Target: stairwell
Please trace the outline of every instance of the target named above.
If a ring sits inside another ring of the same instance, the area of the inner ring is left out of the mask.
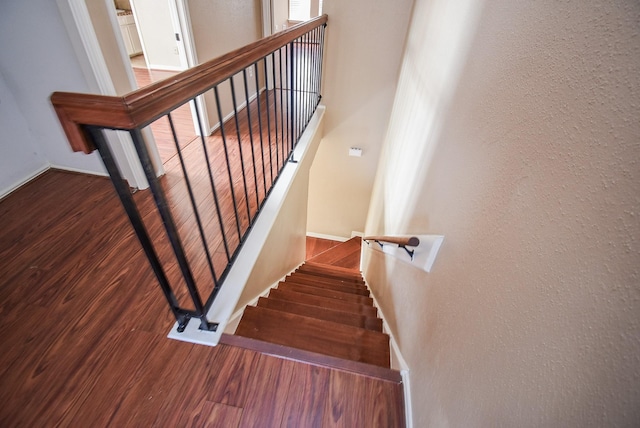
[[[358,269],[361,243],[360,238],[353,238],[326,251],[308,260],[270,291],[268,297],[261,297],[255,306],[247,306],[236,330],[236,335],[323,355],[385,368],[390,368],[389,335],[382,333],[382,321],[378,316],[368,289]]]

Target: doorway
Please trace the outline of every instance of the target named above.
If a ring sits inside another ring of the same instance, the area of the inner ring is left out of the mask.
[[[175,1],[158,2],[153,0],[113,0],[121,34],[129,61],[127,65],[131,68],[137,87],[142,88],[155,82],[169,78],[188,68],[186,49],[182,42],[183,36],[189,29],[183,30],[178,17],[178,7]],[[179,146],[182,150],[197,138],[199,133],[193,107],[186,103],[174,111],[171,115]],[[150,126],[161,161],[164,165],[177,154],[177,149],[167,117],[154,122]]]

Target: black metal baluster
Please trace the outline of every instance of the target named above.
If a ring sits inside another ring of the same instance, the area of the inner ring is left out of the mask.
[[[270,111],[269,102],[269,94],[268,69],[266,57],[264,57],[263,60],[264,69],[265,77],[265,86],[266,106],[267,126],[269,149],[269,159],[270,167],[271,187],[274,182],[273,171],[272,150],[270,118],[269,109]]]
[[[228,150],[224,128],[224,124],[218,90],[218,85],[213,87],[216,104],[219,120],[219,127],[221,134],[224,150],[227,168],[230,187],[235,216],[238,236],[239,242],[242,238],[242,235],[240,227],[239,216],[237,204],[235,194],[230,162],[229,157]]]
[[[281,108],[280,111],[281,131],[282,153],[283,165],[285,162],[287,149],[286,148],[287,143],[284,122],[284,112],[285,110],[283,100],[283,91],[282,68],[282,48],[278,49],[279,66],[280,88],[280,104]]]
[[[190,200],[203,246],[214,285],[214,290],[219,287],[218,281],[213,264],[207,241],[195,198],[186,167],[172,118],[170,113],[167,115],[174,142],[182,169]]]
[[[219,200],[215,185],[206,142],[204,129],[201,121],[199,109],[195,98],[192,100],[197,118],[201,141],[208,173],[209,180],[219,224],[220,230],[222,235],[225,252],[227,259],[227,265],[231,260],[231,255],[229,249],[226,233],[220,208]]]
[[[276,167],[277,172],[276,177],[279,176],[281,169],[279,161],[280,159],[279,155],[278,142],[278,113],[277,102],[278,100],[276,92],[276,82],[275,61],[275,57],[274,52],[271,53],[272,77],[273,84],[274,112],[275,141]]]
[[[254,68],[255,83],[257,94],[258,121],[260,136],[260,144],[262,164],[264,194],[265,200],[267,194],[266,179],[265,160],[264,156],[263,137],[262,118],[261,113],[261,98],[259,82],[258,75],[258,69],[257,62],[253,64]]]
[[[247,80],[247,76],[246,69],[243,69],[243,79],[246,101],[246,105],[247,117],[249,132],[248,130],[249,135],[251,150],[252,163],[253,167],[254,179],[256,202],[256,210],[259,210],[260,204],[258,193],[258,188],[257,175],[255,155],[254,146],[253,131],[251,117],[251,109],[249,93]],[[257,102],[260,100],[256,98]],[[258,89],[256,86],[256,92]]]
[[[143,137],[139,129],[132,129],[130,133],[147,179],[157,207],[164,224],[166,233],[183,276],[193,303],[195,308],[195,316],[201,319],[200,329],[210,331],[215,331],[217,324],[210,323],[206,318],[203,304],[198,291],[188,262],[172,215],[162,189],[155,175],[152,163],[149,157]]]
[[[290,48],[290,74],[289,78],[290,84],[289,83],[290,105],[291,111],[289,116],[290,116],[291,135],[293,148],[294,150],[298,140],[295,136],[295,105],[294,94],[295,84],[294,86],[295,79],[295,75],[294,71],[295,63],[294,42],[293,41],[289,44]]]
[[[283,85],[286,89],[286,93],[285,98],[287,105],[286,113],[285,117],[287,138],[288,150],[291,154],[293,148],[291,140],[290,127],[291,107],[290,102],[290,98],[288,94],[290,90],[289,85],[289,46],[288,44],[283,47],[285,51],[285,76],[283,81]]]
[[[237,133],[238,143],[240,159],[240,163],[245,194],[245,199],[247,211],[248,221],[248,225],[250,226],[252,222],[252,217],[250,209],[249,201],[248,188],[246,180],[245,167],[243,152],[242,147],[242,141],[239,124],[237,108],[237,103],[236,99],[234,81],[233,76],[229,77],[230,84],[235,124]]]
[[[97,149],[110,176],[112,182],[139,241],[155,275],[160,285],[160,287],[175,318],[178,323],[178,331],[183,332],[191,316],[195,314],[191,311],[180,308],[179,304],[175,296],[159,259],[133,199],[129,188],[122,176],[115,162],[109,146],[104,137],[103,130],[93,127],[88,126],[84,128]]]

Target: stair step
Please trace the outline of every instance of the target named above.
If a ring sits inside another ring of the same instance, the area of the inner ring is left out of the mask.
[[[291,291],[336,299],[343,301],[352,302],[370,306],[374,304],[372,298],[355,294],[343,292],[325,288],[317,287],[311,285],[307,285],[285,282],[279,282],[278,289]]]
[[[295,276],[291,276],[286,278],[286,283],[292,283],[304,285],[310,285],[316,287],[334,290],[352,294],[357,295],[368,297],[370,296],[369,290],[365,286],[359,287],[350,286],[346,286],[330,283],[318,281],[309,281],[302,279],[300,279]]]
[[[344,312],[332,309],[281,300],[260,297],[258,301],[257,306],[291,313],[295,314],[357,327],[375,331],[382,332],[382,319]]]
[[[356,303],[348,302],[335,299],[303,293],[286,290],[272,289],[269,294],[269,298],[276,299],[328,308],[354,314],[365,315],[371,317],[377,317],[377,311],[376,307],[363,305]]]
[[[365,286],[364,281],[358,281],[333,277],[316,275],[311,273],[296,270],[296,271],[290,274],[292,276],[298,276],[307,280],[314,281],[322,281],[330,283],[338,284],[346,286],[352,286],[361,287]]]
[[[325,277],[317,276],[299,272],[293,272],[286,278],[296,278],[300,281],[310,282],[333,285],[337,285],[343,287],[349,287],[356,290],[368,290],[367,286],[363,283],[357,283],[348,281],[344,281],[334,278]]]
[[[361,274],[353,275],[345,275],[341,273],[337,272],[326,271],[316,270],[312,268],[305,267],[305,265],[302,265],[296,269],[296,272],[326,278],[336,279],[347,282],[364,283]]]
[[[336,323],[260,307],[254,307],[248,306],[245,311],[235,334],[242,336],[332,356],[388,368],[390,367],[389,338],[386,334]]]
[[[299,267],[304,267],[310,270],[330,272],[336,274],[340,275],[357,277],[361,277],[361,272],[358,270],[329,265],[319,263],[315,263],[311,261],[307,261]]]

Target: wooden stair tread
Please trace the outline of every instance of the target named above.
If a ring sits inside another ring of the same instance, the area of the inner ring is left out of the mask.
[[[334,357],[281,345],[271,343],[264,341],[236,335],[222,334],[220,343],[241,348],[248,349],[273,356],[306,363],[312,365],[350,372],[377,379],[398,383],[402,383],[402,377],[400,371],[391,369]]]
[[[253,307],[249,306],[245,310],[241,321],[236,331],[237,335],[253,338],[318,353],[388,368],[390,367],[389,338],[386,334],[298,315],[269,309],[262,307]]]
[[[364,286],[365,284],[363,280],[355,280],[335,277],[316,275],[312,273],[300,271],[297,270],[289,275],[294,276],[299,276],[307,280],[311,280],[322,281],[347,285]]]
[[[293,283],[297,284],[308,285],[321,288],[330,289],[347,293],[368,297],[370,296],[369,290],[365,286],[359,287],[348,286],[344,286],[340,284],[336,284],[317,281],[307,281],[300,279],[299,280],[296,276],[286,277],[286,283]]]
[[[361,273],[359,270],[347,269],[334,266],[311,262],[312,261],[307,261],[299,267],[312,271],[321,272],[325,272],[348,277],[356,277],[361,278]]]
[[[317,306],[324,307],[351,313],[373,317],[377,317],[377,309],[372,306],[368,306],[350,302],[342,301],[335,299],[287,290],[271,289],[268,297],[271,298],[293,302]]]
[[[260,297],[258,301],[257,306],[291,313],[295,314],[334,322],[375,331],[382,332],[382,320],[378,318],[344,312],[332,309],[281,300]]]
[[[311,285],[305,285],[289,282],[282,282],[278,285],[278,289],[310,294],[329,298],[371,306],[373,302],[372,298],[351,293],[347,293],[331,289],[319,287],[315,287]]]

